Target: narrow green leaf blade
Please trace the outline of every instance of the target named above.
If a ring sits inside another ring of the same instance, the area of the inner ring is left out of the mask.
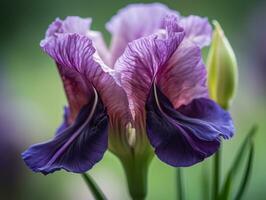
[[[85,173],[83,174],[82,175],[82,176],[91,192],[95,199],[96,200],[107,200],[107,199],[99,187],[96,183],[91,176]]]
[[[224,185],[220,195],[219,196],[219,200],[230,200],[231,194],[232,179],[232,175],[230,172],[227,177],[226,181]]]
[[[178,200],[185,200],[185,195],[183,177],[182,169],[181,168],[177,168],[177,192]]]
[[[257,125],[253,125],[251,129],[244,140],[238,152],[233,164],[229,173],[233,176],[235,175],[237,171],[239,171],[240,166],[242,159],[243,161],[245,150],[248,149],[247,147],[250,141],[253,137],[257,131],[258,130],[258,126]]]
[[[251,144],[251,145],[248,158],[246,166],[245,173],[243,177],[241,182],[240,189],[239,189],[237,194],[235,200],[240,200],[242,197],[244,193],[250,179],[253,163],[254,151],[254,145],[252,141]]]
[[[257,125],[253,125],[252,127],[246,136],[241,146],[229,171],[225,180],[225,184],[224,184],[220,194],[219,196],[225,198],[229,195],[230,197],[231,186],[232,188],[234,178],[239,171],[240,165],[241,164],[244,157],[245,153],[248,148],[248,146],[256,133],[258,129]]]
[[[202,182],[202,199],[207,200],[211,199],[210,198],[210,175],[209,171],[210,171],[208,163],[204,162],[206,163],[203,163],[203,167],[201,175],[202,177],[201,176]]]

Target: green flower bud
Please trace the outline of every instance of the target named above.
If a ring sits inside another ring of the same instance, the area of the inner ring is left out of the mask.
[[[225,109],[228,109],[234,96],[238,80],[238,76],[237,63],[235,55],[233,50],[229,42],[225,36],[221,27],[217,21],[213,22],[215,29],[213,33],[212,42],[208,56],[207,62],[208,76],[208,85],[209,89],[210,97],[218,103],[222,107]]]

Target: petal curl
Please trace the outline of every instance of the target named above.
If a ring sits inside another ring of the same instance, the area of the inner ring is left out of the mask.
[[[83,36],[75,33],[72,34],[66,33],[64,34],[59,34],[55,37],[50,37],[49,39],[42,43],[43,50],[54,59],[57,64],[60,73],[62,77],[68,99],[71,116],[71,120],[73,121],[82,107],[90,101],[92,91],[92,86],[95,87],[102,99],[104,104],[107,108],[110,117],[118,117],[123,120],[128,121],[128,111],[127,107],[128,105],[125,93],[121,87],[117,85],[112,76],[113,70],[104,64],[95,52],[92,42],[87,36]]]
[[[91,22],[92,21],[91,18],[81,18],[77,16],[69,16],[64,20],[62,20],[58,18],[49,26],[46,32],[45,38],[46,36],[46,38],[55,36],[55,34],[66,33],[77,33],[82,35],[86,35],[90,28]]]
[[[176,50],[182,40],[184,36],[183,30],[177,24],[177,18],[173,16],[165,18],[163,23],[165,26],[165,31],[157,34],[154,34],[150,36],[141,38],[130,43],[128,45],[125,51],[121,57],[120,57],[115,66],[116,77],[117,81],[122,85],[128,96],[131,112],[134,118],[137,113],[142,113],[144,110],[146,100],[153,80],[160,70],[165,67],[165,65],[169,59]]]
[[[201,161],[216,152],[220,145],[220,137],[227,139],[233,135],[233,125],[229,113],[220,108],[216,103],[209,99],[204,98],[194,99],[190,104],[181,106],[179,109],[175,109],[165,95],[154,84],[154,88],[152,88],[146,106],[147,115],[146,120],[148,137],[152,145],[155,149],[155,152],[159,159],[172,166],[179,167],[191,166]]]
[[[201,53],[200,48],[193,43],[189,41],[184,39],[177,49],[173,54],[164,67],[161,71],[157,78],[157,82],[159,86],[166,96],[167,96],[174,106],[176,108],[184,104],[188,104],[195,98],[208,97],[208,91],[206,85],[206,69],[202,61]]]
[[[73,122],[78,113],[83,106],[89,102],[92,89],[91,85],[86,82],[88,82],[86,78],[87,69],[91,68],[92,73],[98,69],[98,66],[95,66],[93,59],[93,55],[95,51],[90,40],[84,36],[81,36],[77,34],[59,34],[55,37],[50,37],[44,41],[42,41],[41,46],[44,51],[55,60],[64,85],[65,91],[68,99],[71,116],[70,121]],[[86,59],[86,63],[82,61]]]
[[[174,14],[177,15],[179,14],[175,11],[171,10],[163,4],[157,3],[150,4],[132,4],[118,11],[117,15],[113,16],[112,18],[106,25],[107,30],[112,34],[111,49],[111,64],[112,66],[124,51],[128,43],[139,38],[150,35],[154,33],[163,27],[163,20],[165,16]]]
[[[85,172],[91,168],[100,160],[102,159],[103,155],[107,148],[107,135],[108,119],[106,111],[101,100],[96,91],[95,93],[93,101],[83,107],[77,117],[73,124],[56,135],[54,139],[45,143],[34,145],[32,146],[21,155],[29,168],[36,172],[42,172],[44,175],[62,169],[72,172],[81,173]]]
[[[62,20],[58,18],[49,26],[46,32],[45,39],[40,43],[44,43],[50,37],[56,37],[56,35],[64,33],[76,33],[84,36],[88,36],[92,41],[94,46],[95,47],[97,52],[104,62],[108,64],[110,55],[109,51],[106,46],[106,44],[102,36],[101,32],[91,30],[90,27],[92,22],[92,18],[83,18],[76,16],[69,16]]]
[[[210,24],[209,23],[207,18],[203,18],[198,16],[194,16],[193,15],[186,17],[182,17],[180,20],[180,26],[185,29],[185,34],[186,34],[185,38],[193,42],[199,46],[201,48],[202,48],[209,45],[211,41],[212,33],[212,28]]]
[[[92,41],[97,53],[98,53],[99,57],[103,60],[103,62],[109,66],[110,62],[110,52],[106,45],[106,44],[102,35],[101,32],[97,31],[90,30],[87,34],[88,36]]]

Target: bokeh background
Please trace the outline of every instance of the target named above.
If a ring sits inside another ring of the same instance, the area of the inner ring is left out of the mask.
[[[121,8],[129,3],[143,2],[147,3],[153,1],[105,0],[74,0],[0,0],[0,139],[0,200],[57,200],[92,199],[91,195],[80,176],[62,171],[46,176],[34,173],[27,169],[19,155],[31,144],[51,138],[62,119],[63,107],[66,101],[60,79],[53,61],[40,50],[39,43],[44,36],[47,26],[57,17],[63,18],[69,15],[75,15],[94,18],[92,28],[103,32],[106,40],[110,42],[110,37],[105,28],[105,23]],[[265,199],[266,193],[265,187],[266,181],[266,92],[265,88],[266,62],[266,1],[252,0],[167,0],[161,2],[185,15],[193,14],[207,16],[210,20],[217,19],[221,24],[234,49],[238,59],[240,79],[237,96],[232,107],[231,111],[235,121],[237,132],[233,140],[224,142],[223,149],[223,174],[225,174],[232,161],[240,144],[251,126],[256,122],[259,126],[259,131],[255,138],[255,161],[251,181],[243,199]],[[124,174],[117,158],[107,152],[102,162],[96,165],[90,172],[111,200],[129,200]],[[176,199],[175,169],[160,162],[155,158],[150,165],[148,200]],[[202,199],[207,186],[202,183],[202,166],[207,167],[210,171],[211,158],[205,162],[184,170],[187,199]]]

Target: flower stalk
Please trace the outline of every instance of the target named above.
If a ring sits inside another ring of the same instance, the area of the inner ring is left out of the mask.
[[[126,175],[128,185],[129,193],[133,200],[143,200],[146,198],[147,192],[147,182],[149,165],[151,160],[144,157],[141,157],[133,155],[129,158],[121,159],[122,164]]]
[[[177,190],[178,194],[177,195],[179,200],[185,200],[185,192],[184,185],[183,176],[183,172],[181,168],[177,168]]]
[[[215,155],[214,158],[214,168],[213,185],[213,199],[218,199],[219,194],[220,182],[220,176],[221,172],[220,168],[221,164],[221,152],[222,151],[218,150]]]

